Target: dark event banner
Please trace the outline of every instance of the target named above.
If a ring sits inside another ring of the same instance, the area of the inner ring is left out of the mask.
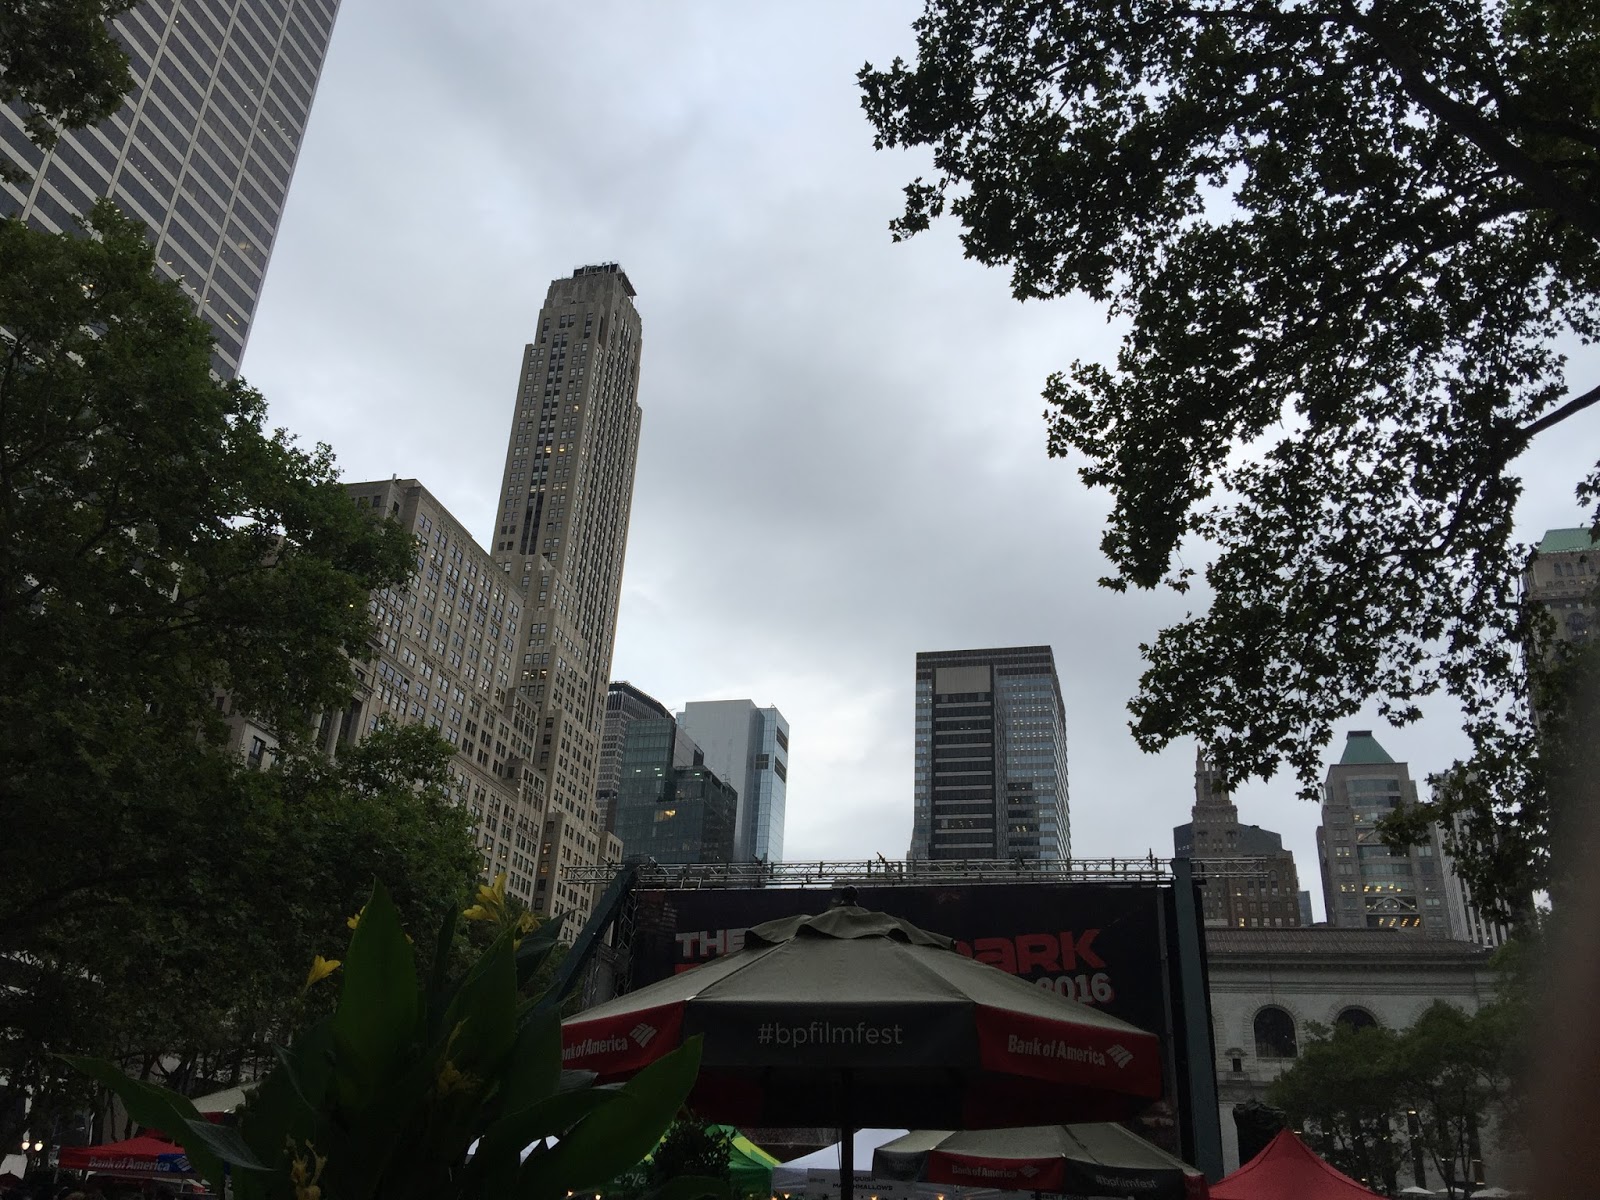
[[[1172,920],[1171,889],[1155,883],[1005,883],[992,884],[856,886],[856,903],[869,909],[887,912],[954,939],[959,951],[1041,987],[1099,1008],[1157,1035],[1170,1068],[1172,1056],[1186,1056],[1180,1023],[1174,1030],[1174,968],[1167,952],[1164,926]],[[834,892],[828,887],[809,888],[640,890],[629,974],[630,987],[641,987],[742,947],[746,930],[767,920],[826,911]],[[1161,1101],[1154,1105],[1140,1131],[1168,1150],[1179,1154],[1179,1109],[1172,1071],[1168,1071]],[[1200,1051],[1202,1061],[1210,1058],[1208,1046]]]

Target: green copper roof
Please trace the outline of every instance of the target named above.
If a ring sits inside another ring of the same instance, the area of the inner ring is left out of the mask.
[[[1393,764],[1395,760],[1386,752],[1369,731],[1350,731],[1347,737],[1347,742],[1339,765],[1360,765]]]
[[[1584,551],[1598,547],[1588,528],[1548,529],[1537,548],[1539,553],[1556,553]]]

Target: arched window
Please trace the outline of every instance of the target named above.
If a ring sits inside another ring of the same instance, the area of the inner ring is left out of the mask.
[[[1293,1058],[1297,1056],[1297,1042],[1294,1018],[1285,1010],[1274,1005],[1260,1009],[1254,1018],[1254,1032],[1256,1047],[1256,1055],[1260,1058]]]
[[[1346,1026],[1353,1030],[1358,1030],[1376,1027],[1378,1023],[1377,1019],[1366,1009],[1356,1006],[1350,1006],[1341,1010],[1335,1018],[1336,1025]]]

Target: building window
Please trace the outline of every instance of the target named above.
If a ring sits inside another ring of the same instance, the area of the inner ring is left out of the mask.
[[[1366,1009],[1356,1006],[1350,1006],[1341,1010],[1335,1018],[1335,1025],[1345,1026],[1353,1030],[1358,1030],[1377,1027],[1379,1023],[1375,1017]]]
[[[1297,1058],[1297,1043],[1294,1019],[1286,1010],[1275,1006],[1267,1006],[1258,1011],[1254,1020],[1254,1034],[1256,1046],[1256,1054],[1259,1058],[1276,1059]]]

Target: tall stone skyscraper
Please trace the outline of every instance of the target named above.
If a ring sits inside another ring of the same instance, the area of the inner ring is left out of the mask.
[[[1071,856],[1064,704],[1050,646],[917,653],[913,835],[909,859],[1015,859],[1065,863]]]
[[[17,214],[47,233],[75,231],[78,218],[99,198],[108,197],[146,225],[161,271],[178,280],[215,333],[214,364],[220,375],[232,376],[239,367],[337,12],[338,0],[146,0],[114,20],[113,29],[128,55],[135,86],[118,113],[94,128],[65,133],[48,157],[27,139],[17,108],[0,104],[0,158],[34,175],[22,188],[0,182],[0,214]]]
[[[1280,835],[1256,825],[1240,823],[1238,810],[1213,763],[1197,750],[1195,776],[1195,798],[1191,822],[1174,827],[1174,856],[1199,862],[1211,868],[1203,897],[1204,924],[1213,927],[1299,927],[1302,923],[1297,872],[1292,852],[1285,850]],[[1249,869],[1242,867],[1239,860],[1249,861]]]
[[[637,398],[642,328],[628,276],[615,263],[583,267],[552,283],[538,318],[537,337],[525,347],[506,454],[493,550],[494,563],[525,598],[525,639],[519,665],[518,695],[535,719],[535,769],[548,783],[533,903],[539,911],[568,910],[580,921],[588,916],[591,889],[566,883],[561,869],[610,857],[596,786],[641,420]]]

